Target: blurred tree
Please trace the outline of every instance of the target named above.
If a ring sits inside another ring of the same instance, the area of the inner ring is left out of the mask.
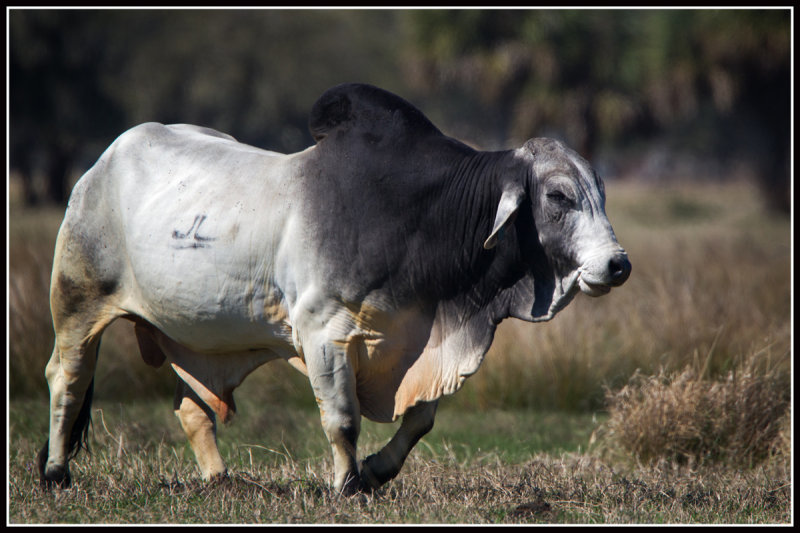
[[[58,12],[39,10],[35,11],[15,11],[9,22],[11,47],[9,51],[10,101],[10,166],[19,170],[29,179],[23,181],[25,200],[29,203],[40,201],[64,202],[69,194],[64,179],[75,161],[77,146],[87,138],[108,134],[120,123],[122,112],[97,84],[102,63],[100,59],[106,29],[94,19],[84,17],[79,11],[67,10]],[[30,178],[37,169],[47,177],[41,198],[37,195]]]
[[[789,12],[784,10],[723,11],[703,11],[697,21],[693,35],[699,54],[701,96],[711,101],[716,112],[713,123],[716,132],[722,132],[713,148],[724,157],[749,157],[755,166],[760,178],[760,183],[770,205],[788,213],[790,209],[790,119],[791,102],[790,83],[791,77],[790,50],[791,42]]]
[[[600,147],[618,147],[656,138],[666,139],[674,156],[687,154],[734,163],[744,158],[754,166],[772,205],[789,212],[790,32],[788,10],[675,10],[586,10],[408,11],[405,18],[412,34],[413,52],[407,55],[408,77],[416,91],[434,96],[443,116],[442,122],[455,125],[455,135],[480,140],[490,149],[517,143],[535,134],[561,137],[590,159]],[[466,128],[457,115],[469,108],[471,125]]]
[[[292,10],[53,10],[11,10],[10,17],[11,166],[23,176],[26,201],[65,201],[69,193],[65,180],[74,165],[82,172],[120,132],[144,121],[197,123],[231,133],[241,141],[279,151],[297,151],[313,143],[306,126],[309,108],[325,89],[345,81],[365,81],[404,93],[401,74],[394,60],[396,17],[393,11]],[[46,196],[36,196],[31,177],[36,174],[46,173]]]
[[[487,142],[495,147],[526,139],[533,131],[544,132],[555,129],[582,153],[589,155],[597,143],[598,128],[607,125],[610,133],[620,131],[635,119],[636,103],[623,90],[636,87],[635,71],[625,77],[619,75],[621,64],[628,61],[624,68],[637,67],[627,54],[638,28],[623,17],[610,17],[606,11],[530,11],[501,10],[488,12],[470,11],[417,11],[408,13],[418,53],[411,62],[412,81],[426,92],[440,91],[471,103],[470,108],[484,109],[481,126],[491,134]],[[482,38],[473,36],[480,31]],[[611,118],[601,122],[597,118]]]
[[[774,9],[656,10],[13,10],[9,11],[11,167],[26,177],[26,199],[63,201],[68,192],[63,178],[76,164],[82,171],[124,129],[144,121],[197,123],[229,132],[244,142],[288,153],[312,144],[306,126],[308,109],[326,88],[348,80],[373,83],[403,95],[422,107],[447,133],[487,149],[500,149],[540,134],[562,138],[589,159],[598,153],[645,152],[645,143],[657,140],[675,162],[684,154],[729,162],[745,160],[755,168],[774,206],[789,210],[790,62],[789,10]],[[37,198],[29,177],[38,173],[48,175],[45,198]]]
[[[182,11],[117,13],[116,25],[126,36],[112,40],[113,51],[122,67],[118,74],[108,79],[108,92],[118,95],[133,124],[151,119],[163,122],[192,122],[210,126],[235,134],[240,140],[283,151],[294,151],[307,147],[312,141],[306,130],[307,114],[314,101],[329,86],[346,81],[368,78],[375,84],[396,85],[396,77],[389,59],[392,25],[392,12],[260,10],[216,11]]]

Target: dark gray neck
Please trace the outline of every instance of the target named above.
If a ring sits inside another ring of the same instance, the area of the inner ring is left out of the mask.
[[[516,159],[512,151],[492,152],[477,152],[473,151],[448,164],[449,171],[440,182],[441,186],[427,209],[433,218],[431,225],[437,230],[427,242],[426,263],[430,269],[426,276],[430,282],[429,287],[443,300],[454,300],[461,313],[472,315],[488,309],[492,321],[496,323],[513,314],[510,309],[515,299],[515,287],[527,294],[532,294],[533,289],[527,264],[531,260],[523,255],[537,252],[521,245],[520,238],[529,239],[535,235],[521,234],[516,228],[526,224],[535,233],[530,207],[526,201],[520,210],[519,219],[494,249],[486,250],[482,245],[491,232],[505,181],[509,179],[527,179],[522,162]]]

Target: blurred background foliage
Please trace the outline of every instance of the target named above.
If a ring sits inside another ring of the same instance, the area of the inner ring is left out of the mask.
[[[445,133],[485,150],[512,148],[535,136],[558,137],[587,157],[607,181],[609,217],[635,268],[626,286],[598,300],[575,302],[546,325],[504,320],[483,366],[460,393],[441,404],[477,410],[520,408],[579,413],[617,406],[620,419],[644,421],[629,429],[647,428],[653,410],[675,407],[676,416],[697,411],[689,404],[672,405],[670,397],[691,398],[680,379],[666,387],[643,377],[695,376],[689,384],[700,391],[746,390],[736,397],[759,399],[745,410],[730,409],[718,427],[746,427],[747,420],[764,421],[766,412],[781,414],[789,403],[791,368],[791,232],[790,223],[791,15],[788,9],[518,10],[384,10],[9,9],[9,240],[8,255],[9,397],[42,397],[48,392],[43,373],[54,343],[48,298],[55,238],[72,185],[121,132],[144,121],[192,123],[215,128],[255,146],[285,152],[299,151],[314,143],[306,127],[309,109],[326,88],[357,80],[387,88],[415,104]],[[104,334],[95,390],[98,400],[172,396],[176,378],[168,364],[155,371],[141,360],[130,322],[117,320]],[[236,393],[269,417],[287,403],[316,408],[308,380],[288,365],[276,363],[259,368]],[[632,398],[663,390],[666,401],[639,406],[609,392],[620,389]],[[612,423],[620,447],[643,434]],[[668,429],[679,429],[670,414]],[[697,412],[700,427],[709,418]]]
[[[384,87],[416,104],[446,133],[482,149],[510,148],[533,136],[559,137],[595,163],[605,178],[724,180],[743,173],[759,182],[768,206],[790,212],[790,11],[786,9],[522,10],[183,10],[8,9],[9,38],[10,158],[12,200],[24,205],[65,203],[73,183],[121,131],[145,121],[194,123],[222,130],[249,144],[284,152],[298,151],[314,143],[306,128],[307,114],[321,92],[340,82],[361,81]]]

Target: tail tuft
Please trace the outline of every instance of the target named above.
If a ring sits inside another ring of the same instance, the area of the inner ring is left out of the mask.
[[[70,436],[67,456],[69,461],[79,453],[81,449],[85,449],[87,453],[91,453],[88,440],[89,432],[91,424],[91,409],[93,394],[94,381],[93,378],[85,394],[83,403],[77,418],[72,428]]]

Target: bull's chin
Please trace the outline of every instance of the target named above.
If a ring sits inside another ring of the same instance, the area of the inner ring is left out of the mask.
[[[605,285],[587,283],[582,277],[579,277],[578,282],[581,291],[585,294],[591,297],[597,297],[602,296],[609,293],[612,287]]]

